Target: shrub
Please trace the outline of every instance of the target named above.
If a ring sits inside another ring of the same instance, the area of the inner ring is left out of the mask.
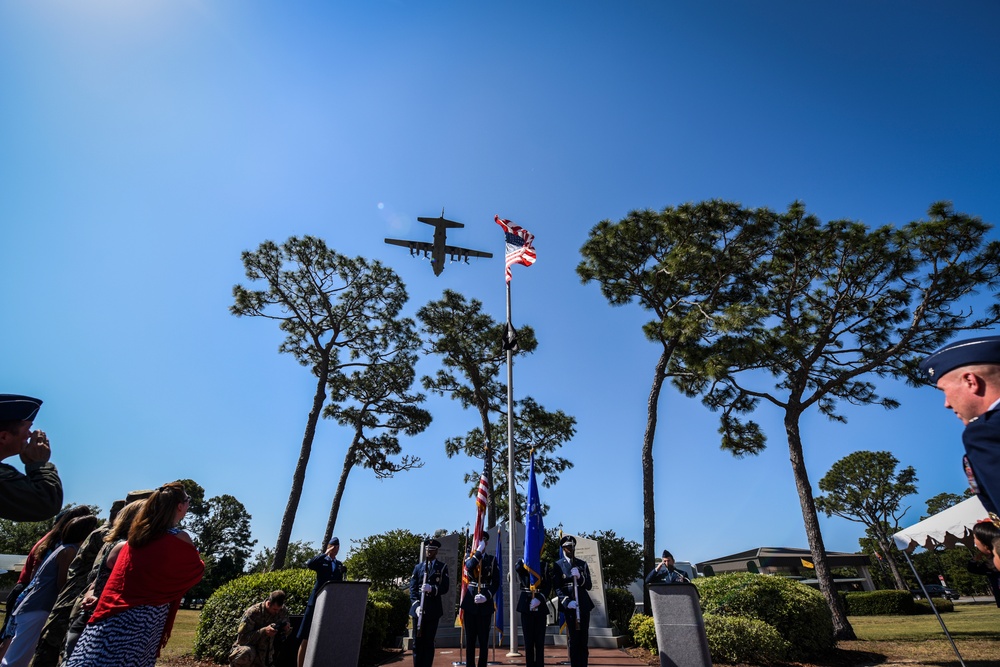
[[[629,623],[635,611],[635,600],[632,594],[628,590],[621,588],[609,588],[605,590],[606,606],[609,620],[617,628],[618,632],[625,633],[629,633]]]
[[[654,621],[652,617],[642,614],[636,614],[631,617],[628,627],[636,646],[650,650],[654,655],[658,653]]]
[[[213,660],[219,663],[226,662],[237,633],[239,622],[245,610],[253,604],[263,601],[273,590],[280,589],[287,593],[286,607],[289,614],[302,614],[315,581],[315,574],[308,570],[296,569],[248,575],[234,580],[218,588],[206,602],[200,616],[195,638],[194,653],[196,658]]]
[[[948,613],[954,611],[954,602],[943,598],[934,598],[934,604],[939,613]],[[921,614],[932,614],[933,612],[929,602],[924,598],[919,600],[914,600],[914,607],[915,611],[910,613]]]
[[[390,589],[374,590],[369,593],[370,600],[377,602],[385,603],[390,605],[386,627],[386,635],[382,646],[406,634],[409,618],[409,610],[411,605],[408,590],[392,588]]]
[[[791,646],[774,627],[758,619],[735,616],[718,616],[707,613],[704,617],[705,627],[709,648],[713,662],[749,663],[765,665],[783,661],[789,654]]]
[[[803,584],[778,576],[747,573],[735,573],[696,579],[694,583],[700,589],[702,612],[716,616],[741,617],[759,620],[773,627],[789,645],[788,658],[794,660],[819,656],[833,649],[835,645],[831,613],[821,593]]]
[[[195,639],[194,654],[196,658],[211,660],[221,664],[226,662],[237,632],[240,619],[247,608],[266,599],[271,591],[282,588],[287,594],[286,607],[290,615],[303,614],[315,580],[315,573],[300,568],[247,575],[218,588],[206,602],[201,613]],[[405,632],[409,603],[408,594],[401,591],[369,591],[362,642],[362,652],[369,654],[379,651],[388,641]]]
[[[846,603],[848,615],[865,616],[888,615],[910,615],[916,613],[913,596],[909,591],[889,590],[881,590],[868,592],[851,592],[843,596]]]

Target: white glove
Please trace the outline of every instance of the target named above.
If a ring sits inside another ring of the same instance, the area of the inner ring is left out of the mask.
[[[541,603],[539,602],[541,601],[536,598],[532,598],[531,602],[530,603],[530,610],[534,611],[535,610],[539,607]]]
[[[423,584],[422,589],[423,593],[432,593],[433,591],[433,586],[430,584]]]
[[[570,601],[567,605],[568,610],[569,609],[574,610],[578,608],[578,604],[575,600],[574,601]]]
[[[422,607],[418,606],[416,609],[416,613],[417,617],[421,617],[423,613],[423,611]]]
[[[481,540],[478,545],[476,549],[477,552],[481,554],[485,551],[486,546],[486,542],[483,540]]]
[[[482,604],[486,602],[487,600],[486,596],[482,594],[477,594],[474,599],[475,603],[478,604]]]
[[[576,566],[571,569],[571,574],[573,578],[578,579],[581,577],[579,570]]]

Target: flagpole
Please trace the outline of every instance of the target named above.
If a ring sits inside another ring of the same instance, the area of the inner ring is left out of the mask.
[[[508,544],[509,563],[513,563],[515,527],[514,520],[514,511],[516,500],[514,469],[513,418],[513,382],[512,359],[513,353],[512,349],[507,349],[507,411],[508,467]],[[510,648],[507,657],[517,657],[521,655],[518,651],[517,634],[515,622],[515,587],[513,575],[508,575],[509,587],[508,599],[510,625]],[[511,289],[509,280],[506,284],[506,304],[507,324],[511,322]],[[512,572],[510,565],[507,572]]]

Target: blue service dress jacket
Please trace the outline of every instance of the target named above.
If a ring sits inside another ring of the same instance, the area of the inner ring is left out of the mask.
[[[424,595],[424,614],[430,617],[440,618],[443,614],[442,597],[450,590],[450,583],[446,565],[440,561],[436,559],[420,563],[415,567],[411,577],[410,585],[411,615],[415,616],[417,607],[420,603],[421,597],[421,589],[424,583],[424,572],[427,572],[426,583],[432,586],[432,591]]]
[[[569,614],[575,613],[566,607],[570,601],[575,600],[574,596],[578,595],[577,603],[584,613],[589,613],[595,606],[589,595],[588,591],[592,589],[592,580],[590,572],[585,561],[574,557],[572,561],[562,558],[557,561],[552,569],[553,579],[553,584],[559,599],[560,609]],[[574,580],[571,574],[572,567],[577,567],[581,577],[574,590]]]
[[[971,469],[976,492],[987,511],[997,515],[1000,504],[1000,409],[989,411],[970,422],[963,431],[963,441],[967,460]]]
[[[467,613],[474,613],[488,616],[493,614],[495,608],[494,599],[501,583],[500,578],[496,570],[495,559],[492,555],[474,552],[464,563],[469,583],[460,604],[461,609]],[[475,603],[475,597],[476,593],[484,595],[487,599],[482,603]]]

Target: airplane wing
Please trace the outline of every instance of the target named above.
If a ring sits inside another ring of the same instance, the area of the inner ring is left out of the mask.
[[[429,252],[433,250],[433,244],[421,241],[384,238],[385,243],[399,246],[407,248],[413,251],[425,251]]]
[[[456,256],[461,258],[470,257],[492,258],[493,254],[491,253],[453,246],[445,246],[445,253],[452,256]]]
[[[418,217],[417,220],[424,223],[432,225],[436,227],[440,226],[446,228],[464,228],[464,223],[457,222],[445,219],[443,216],[435,218],[422,217]]]

